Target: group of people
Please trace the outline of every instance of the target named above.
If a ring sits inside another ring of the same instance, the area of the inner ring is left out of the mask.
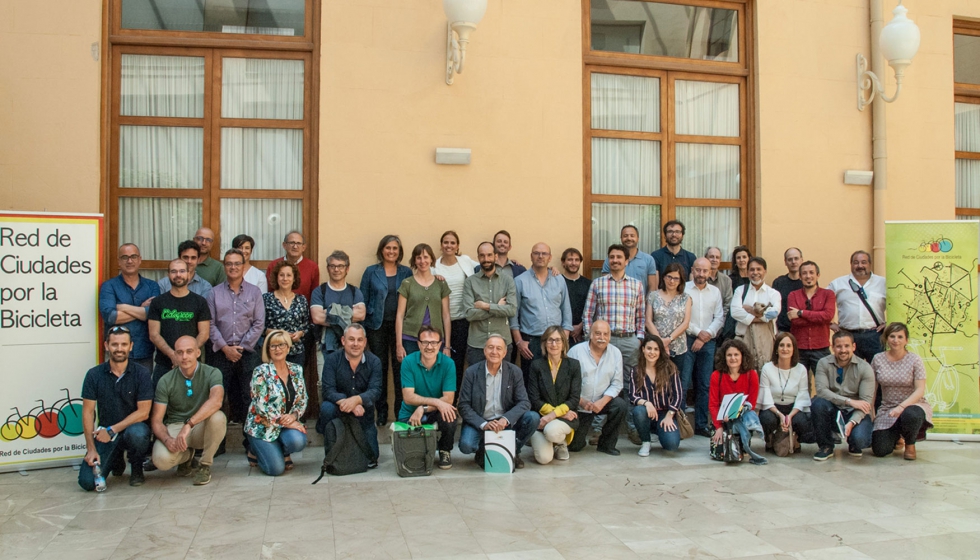
[[[832,457],[839,411],[847,420],[845,436],[852,456],[871,446],[876,455],[888,454],[904,441],[906,459],[915,459],[915,440],[931,425],[921,358],[904,350],[909,335],[905,325],[884,323],[885,281],[871,272],[871,257],[861,250],[851,255],[851,274],[820,288],[818,266],[793,247],[784,253],[787,273],[766,285],[767,262],[741,245],[733,250],[730,274],[721,273],[722,251],[711,246],[701,258],[683,248],[684,224],[673,219],[663,226],[664,247],[650,254],[639,251],[639,229],[624,225],[619,243],[609,246],[602,276],[591,280],[581,274],[584,256],[574,247],[563,251],[559,270],[546,243],[533,245],[529,270],[510,258],[511,236],[505,230],[477,246],[477,260],[461,255],[459,235],[447,230],[440,239],[438,258],[429,244],[416,244],[404,266],[405,251],[397,235],[384,236],[358,287],[347,282],[351,259],[341,250],[326,257],[327,282],[320,284],[318,264],[304,257],[305,238],[291,231],[281,244],[285,254],[262,271],[250,264],[255,239],[239,234],[220,263],[210,257],[214,233],[205,227],[179,245],[165,277],[156,283],[140,274],[140,249],[129,242],[118,249],[120,275],[102,284],[99,305],[106,328],[106,362],[88,371],[83,386],[87,462],[123,474],[128,456],[131,486],[144,483],[144,470],[177,468],[177,476],[193,476],[194,484],[208,484],[213,457],[223,453],[228,423],[241,424],[248,461],[274,476],[292,468],[291,456],[307,444],[304,414],[319,412],[317,430],[344,414],[356,419],[372,450],[369,467],[378,466],[377,428],[393,419],[413,425],[436,424],[439,431],[437,466],[448,470],[459,424],[459,452],[484,460],[483,431],[515,430],[517,468],[525,466],[520,451],[529,442],[538,463],[562,460],[592,444],[602,453],[615,455],[622,424],[642,456],[649,456],[654,436],[664,450],[676,450],[685,431],[718,440],[758,423],[769,443],[778,432],[795,431],[797,441],[818,444],[817,461]],[[719,420],[719,403],[731,392],[746,395],[746,411],[738,420]],[[92,469],[81,469],[79,483],[86,489],[94,488]],[[322,372],[316,372],[316,348],[324,355]],[[876,415],[874,411],[877,386],[882,389]],[[395,402],[389,410],[389,382]],[[754,462],[765,462],[748,448]]]

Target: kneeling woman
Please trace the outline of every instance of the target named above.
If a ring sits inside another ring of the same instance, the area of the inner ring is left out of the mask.
[[[553,459],[568,460],[569,454],[567,445],[579,423],[576,411],[579,403],[581,390],[581,370],[578,360],[567,357],[568,343],[564,330],[558,325],[547,327],[541,338],[543,357],[535,360],[530,364],[528,391],[532,411],[538,411],[541,417],[537,430],[530,439],[535,459],[540,464],[550,463]]]
[[[926,371],[921,357],[906,350],[909,334],[906,324],[894,322],[887,326],[882,334],[887,350],[876,355],[872,361],[872,367],[881,390],[881,403],[877,411],[872,436],[872,449],[875,456],[882,457],[892,453],[900,436],[904,439],[905,445],[903,457],[907,460],[916,460],[915,442],[925,438],[925,431],[931,427],[932,407],[924,397],[925,391]]]
[[[642,443],[638,455],[644,457],[649,456],[651,444],[651,433],[656,433],[662,448],[667,451],[677,450],[680,443],[680,433],[675,416],[681,412],[683,390],[679,373],[675,365],[668,356],[662,339],[658,336],[647,334],[643,340],[637,366],[633,368],[629,378],[629,392],[633,418]]]
[[[794,335],[784,332],[776,336],[771,361],[763,366],[760,377],[759,416],[767,444],[767,450],[771,450],[771,443],[778,432],[788,432],[791,427],[797,438],[797,446],[801,443],[814,443],[815,439],[809,413],[810,398],[807,369],[799,362],[799,353]]]
[[[758,465],[767,464],[768,460],[751,450],[751,431],[762,431],[758,417],[752,409],[758,399],[759,389],[759,377],[752,365],[752,355],[745,343],[737,339],[725,341],[716,354],[715,361],[715,370],[711,376],[709,391],[709,410],[710,418],[716,429],[711,441],[716,446],[723,443],[723,437],[727,428],[731,437],[737,437],[741,440],[743,452],[749,454],[751,463]],[[743,409],[737,418],[723,422],[718,419],[719,410],[725,395],[742,393],[746,396]]]
[[[305,426],[298,420],[305,411],[307,404],[307,395],[304,383],[302,366],[286,361],[292,342],[290,334],[283,330],[274,330],[267,335],[263,348],[263,363],[254,370],[251,385],[251,401],[245,425],[245,430],[250,446],[248,458],[251,465],[257,464],[264,474],[277,476],[292,468],[291,454],[305,448],[307,441]]]

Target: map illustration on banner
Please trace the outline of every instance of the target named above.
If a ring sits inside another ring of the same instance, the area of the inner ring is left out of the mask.
[[[922,357],[927,371],[926,398],[934,409],[934,432],[938,434],[980,434],[980,390],[978,386],[978,316],[977,304],[978,223],[965,221],[949,222],[886,222],[887,286],[887,317],[889,321],[900,321],[908,326],[910,334],[908,349]]]

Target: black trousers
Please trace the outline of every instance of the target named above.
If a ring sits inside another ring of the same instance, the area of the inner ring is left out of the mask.
[[[395,324],[392,320],[383,322],[380,328],[376,330],[367,330],[368,345],[371,352],[380,359],[382,370],[382,389],[380,398],[375,402],[375,411],[380,416],[384,410],[388,418],[389,362],[391,366],[391,378],[394,385],[394,409],[395,415],[400,410],[402,401],[401,387],[400,364],[396,357]]]
[[[469,322],[464,318],[451,320],[451,352],[456,371],[456,392],[454,398],[454,405],[458,402],[458,398],[465,370]]]
[[[629,408],[625,400],[618,396],[610,400],[598,414],[606,416],[606,421],[602,428],[601,434],[596,447],[603,449],[616,449],[620,428],[626,417]],[[597,414],[578,411],[577,413],[580,419],[579,429],[575,431],[572,442],[569,446],[569,451],[574,452],[580,451],[586,446],[587,440],[594,418]]]
[[[214,352],[211,357],[211,365],[221,371],[223,379],[223,384],[229,407],[228,419],[232,422],[244,424],[248,409],[251,403],[250,386],[254,369],[262,362],[258,353],[246,350],[237,362],[232,362],[228,360],[223,351]]]
[[[801,411],[792,418],[792,428],[796,435],[798,443],[815,443],[815,436],[809,413]],[[768,441],[769,437],[781,429],[779,418],[776,414],[767,409],[759,412],[758,416],[762,425],[766,440]],[[776,404],[775,408],[785,415],[788,415],[793,409],[792,405],[782,405]]]
[[[810,379],[812,379],[817,362],[824,357],[830,355],[829,347],[827,348],[817,349],[799,350],[799,363],[804,365],[808,372]]]
[[[906,444],[914,444],[925,419],[925,412],[920,406],[913,405],[903,410],[896,422],[888,429],[876,430],[872,433],[872,453],[879,458],[892,454],[899,437],[904,438]]]
[[[855,354],[870,363],[875,355],[883,351],[881,339],[881,333],[874,329],[851,331],[854,336],[855,346],[856,344]]]

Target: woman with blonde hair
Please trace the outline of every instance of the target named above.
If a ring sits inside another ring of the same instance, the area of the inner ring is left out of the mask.
[[[569,454],[567,446],[579,424],[577,413],[581,391],[581,371],[579,361],[567,357],[568,341],[566,334],[560,325],[552,325],[545,330],[541,338],[542,356],[531,363],[529,373],[528,393],[532,411],[537,411],[541,416],[537,431],[531,436],[531,444],[536,461],[540,464],[550,463],[553,459],[568,460]]]

